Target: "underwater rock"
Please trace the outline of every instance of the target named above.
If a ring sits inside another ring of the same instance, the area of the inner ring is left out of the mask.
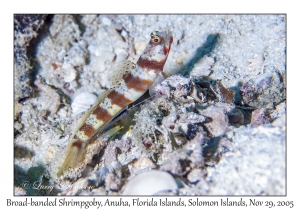
[[[135,174],[140,171],[145,170],[150,170],[156,167],[154,163],[148,158],[147,157],[143,157],[134,161],[129,164],[128,163],[128,168],[130,172],[131,175]]]
[[[120,187],[121,183],[121,179],[119,177],[112,173],[110,173],[106,175],[105,180],[105,188],[108,192],[110,190],[114,191],[118,191]]]
[[[237,109],[233,109],[232,111],[228,113],[228,117],[229,121],[230,124],[235,126],[239,126],[244,124],[244,115],[241,110]]]
[[[228,126],[228,116],[227,116],[225,108],[221,107],[211,106],[203,110],[199,110],[201,114],[201,115],[211,118],[211,121],[204,124],[204,125],[210,133],[211,135],[215,136],[219,136],[225,133],[226,130]]]
[[[286,125],[286,114],[282,114],[281,116],[275,119],[272,123],[273,126],[278,127],[285,127]]]
[[[160,168],[160,170],[167,171],[173,174],[178,175],[182,175],[186,173],[186,172],[190,170],[190,166],[191,162],[188,158],[189,158],[187,154],[183,151],[182,150],[178,150],[176,151],[175,151],[166,155],[165,160],[163,164]]]
[[[44,24],[44,21],[47,16],[48,15],[22,14],[18,14],[14,15],[14,30],[16,38],[14,41],[15,41],[15,45],[20,46],[28,46],[31,39],[37,36],[37,32],[40,27]]]
[[[112,189],[113,189],[120,184],[117,180],[121,178],[122,176],[122,165],[117,161],[113,161],[109,164],[111,165],[104,166],[99,164],[99,166],[98,166],[100,169],[94,171],[88,178],[88,180],[89,184],[95,188],[97,188],[102,185],[105,184],[108,188],[112,187]],[[110,176],[107,178],[108,174]],[[117,184],[117,186],[115,182],[119,183]],[[117,177],[112,177],[115,176]],[[108,181],[107,183],[105,182]]]
[[[282,120],[279,119],[282,119],[283,121],[277,125],[283,123],[282,126],[284,126],[286,120],[285,117],[281,117],[284,116],[286,116],[286,101],[283,101],[283,102],[277,105],[276,104],[275,110],[269,110],[269,115],[271,119],[272,120],[276,121],[278,118],[278,122]],[[273,121],[272,123],[274,123]]]
[[[98,196],[101,195],[99,196],[103,195],[107,195],[107,194],[106,190],[102,187],[101,187],[94,189],[90,192],[92,193],[87,194],[90,196]]]
[[[159,96],[165,95],[169,98],[173,98],[178,100],[182,97],[185,97],[191,94],[192,88],[192,83],[191,79],[184,77],[180,75],[176,74],[169,77],[160,84],[156,86],[155,90]]]
[[[180,134],[173,134],[173,131],[169,131],[169,135],[172,142],[173,147],[178,148],[173,151],[168,153],[163,153],[159,161],[160,166],[161,164],[160,170],[168,171],[175,175],[183,175],[190,171],[192,168],[199,167],[203,167],[204,163],[202,152],[202,145],[206,138],[207,134],[200,125],[194,124],[187,124],[195,126],[191,128],[187,126],[188,129],[185,132],[184,129],[179,128]],[[195,113],[186,113],[187,115],[192,114],[192,116],[201,116],[204,123],[205,117],[202,116]]]
[[[202,179],[203,179],[206,173],[203,170],[199,169],[194,169],[187,175],[187,179],[188,179],[190,183],[194,184],[201,180]]]
[[[211,72],[212,72],[211,67],[214,63],[214,59],[205,55],[205,56],[202,57],[198,62],[194,64],[194,67],[190,73],[190,76],[197,77],[204,77],[209,76]]]
[[[163,154],[161,158],[162,160],[160,164],[161,164],[160,170],[167,171],[168,171],[175,175],[180,175],[180,176],[184,175],[194,168],[199,168],[204,166],[204,160],[202,152],[202,146],[204,142],[205,138],[203,134],[201,133],[197,133],[197,134],[194,139],[193,139],[189,141],[184,145],[182,149],[179,149],[172,152]]]
[[[123,195],[153,195],[164,191],[177,190],[177,186],[176,182],[172,176],[168,173],[162,171],[152,170],[150,171],[142,172],[135,176],[131,179],[129,181],[125,186],[124,188]]]
[[[207,91],[202,89],[201,87],[195,84],[193,84],[193,88],[192,92],[190,96],[197,102],[201,104],[207,102]]]
[[[99,170],[96,171],[89,176],[88,180],[89,184],[95,187],[96,188],[97,188],[102,184],[105,182],[105,178],[108,173],[109,173],[109,169],[105,166],[103,167]]]
[[[173,113],[163,118],[162,124],[166,127],[166,129],[174,135],[181,135],[181,134],[185,136],[187,140],[191,140],[192,139],[196,136],[196,132],[198,132],[203,131],[204,130],[198,127],[206,121],[206,117],[200,115],[193,112],[187,112],[189,113],[182,112],[178,112],[180,113]]]
[[[59,77],[64,80],[65,84],[69,84],[71,82],[76,79],[77,75],[77,71],[73,68],[75,67],[70,66],[70,64],[62,66],[62,68],[59,68],[55,70],[55,74],[59,74]]]
[[[256,127],[257,126],[264,124],[270,123],[271,121],[269,114],[267,109],[263,108],[255,110],[252,113],[251,120],[251,124]]]
[[[20,132],[21,132],[23,127],[22,124],[21,124],[18,122],[14,122],[14,130]]]
[[[14,196],[26,196],[26,192],[23,188],[16,186],[14,186]]]
[[[219,161],[223,153],[224,153],[228,152],[232,150],[232,143],[225,137],[216,137],[211,139],[210,139],[206,142],[206,146],[203,149],[203,155],[205,159],[205,164],[211,166],[215,166]]]
[[[14,103],[14,119],[15,121],[19,119],[22,109],[22,104],[18,103]]]
[[[116,161],[113,161],[108,167],[109,171],[114,174],[119,178],[123,177],[122,176],[122,164],[121,166],[120,162]]]
[[[273,73],[272,75],[268,74],[265,74],[261,75],[254,79],[249,80],[248,82],[241,87],[240,92],[242,96],[243,101],[246,105],[251,106],[257,108],[261,108],[263,107],[268,108],[272,108],[277,104],[284,100],[285,100],[286,94],[285,85],[283,81],[282,83],[282,79],[279,73]]]
[[[105,165],[109,165],[113,162],[117,160],[117,148],[121,150],[121,152],[125,153],[126,152],[131,148],[131,143],[130,141],[126,139],[121,139],[123,140],[116,140],[112,142],[110,142],[106,148],[104,154],[103,158]]]
[[[272,122],[273,126],[281,127],[285,127],[286,125],[286,101],[285,101],[281,103],[276,106],[276,110],[275,110],[271,113],[270,114],[270,118],[275,121]]]
[[[37,99],[41,102],[37,102],[38,107],[39,105],[39,110],[47,110],[50,112],[50,116],[51,115],[55,114],[58,110],[61,103],[60,102],[60,96],[56,91],[56,90],[52,88],[43,82],[41,77],[39,76],[38,76],[35,81],[34,83],[39,89],[43,94],[39,94],[41,95],[39,99]],[[48,102],[52,101],[51,102],[51,103]]]
[[[116,191],[118,191],[121,184],[122,172],[122,165],[117,161],[112,161],[110,165],[102,167],[91,174],[88,178],[88,180],[89,184],[95,188],[97,188],[102,185],[104,184],[107,191],[111,190]]]
[[[78,85],[76,80],[79,72],[82,71],[82,66],[86,64],[88,53],[87,55],[86,43],[81,37],[81,32],[74,16],[72,15],[54,15],[46,37],[38,44],[36,58],[40,65],[39,68],[39,75],[44,79],[47,84],[59,89],[63,91],[66,95],[71,97],[75,92]]]
[[[222,85],[221,81],[217,81],[215,86],[213,86],[214,91],[215,91],[220,102],[223,102],[228,104],[232,104],[234,99],[234,94],[235,94],[233,90],[228,89]]]
[[[44,24],[47,15],[25,14],[15,14],[14,17],[14,77],[14,100],[19,101],[20,99],[24,99],[32,96],[33,92],[32,83],[31,85],[32,79],[32,72],[33,74],[32,65],[30,62],[30,58],[27,54],[30,46],[31,40],[38,36],[38,31]]]
[[[165,96],[157,98],[158,99],[154,101],[150,101],[146,104],[143,105],[141,111],[136,113],[134,116],[135,125],[131,128],[132,140],[132,144],[142,149],[136,149],[135,153],[147,153],[147,157],[149,157],[155,153],[159,152],[159,150],[163,149],[169,151],[171,150],[171,145],[168,139],[169,139],[168,132],[165,127],[161,124],[164,117],[169,115],[169,113],[175,111],[175,106],[171,100],[166,100]]]

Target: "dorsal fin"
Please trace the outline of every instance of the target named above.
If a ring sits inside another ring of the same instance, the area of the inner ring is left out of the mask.
[[[110,88],[112,88],[118,85],[123,79],[122,77],[127,74],[128,74],[135,69],[136,69],[136,64],[129,60],[125,60],[117,63],[111,68],[110,73],[107,78],[109,82]]]

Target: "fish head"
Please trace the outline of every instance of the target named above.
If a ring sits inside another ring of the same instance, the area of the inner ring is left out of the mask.
[[[137,63],[138,66],[142,68],[152,72],[156,74],[159,72],[163,71],[163,68],[168,56],[173,41],[173,37],[171,32],[169,31],[155,31],[151,33],[149,42]]]
[[[160,31],[156,31],[151,33],[151,38],[149,44],[153,49],[154,47],[154,52],[158,52],[162,53],[167,57],[169,52],[171,48],[171,43],[172,45],[173,39],[172,32],[170,31],[166,31],[158,32]],[[159,49],[156,49],[157,48]]]

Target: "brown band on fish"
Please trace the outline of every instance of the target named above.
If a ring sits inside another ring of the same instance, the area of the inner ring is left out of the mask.
[[[148,70],[149,69],[157,71],[155,72],[159,71],[162,71],[165,63],[165,60],[159,61],[144,59],[142,59],[140,58],[137,63],[140,67],[145,68]]]
[[[84,132],[85,135],[89,137],[93,136],[94,135],[96,131],[93,126],[85,123],[79,130]]]
[[[124,96],[124,95],[117,92],[118,91],[113,90],[113,91],[109,93],[107,97],[111,100],[111,103],[123,108],[132,103],[132,101]]]
[[[74,138],[74,140],[77,140],[73,142],[72,145],[73,146],[77,147],[80,151],[81,150],[83,145],[83,141],[81,140],[75,135]]]
[[[164,55],[167,55],[169,53],[170,49],[166,47],[164,47]]]
[[[144,80],[142,79],[138,76],[134,76],[131,74],[127,74],[122,77],[124,80],[128,89],[132,89],[132,88],[136,90],[137,91],[141,92],[145,92],[149,87],[152,83],[152,81],[148,80]]]
[[[112,117],[108,111],[104,108],[100,107],[102,106],[97,106],[97,108],[91,113],[97,116],[95,117],[99,120],[103,121],[104,123],[110,120]]]

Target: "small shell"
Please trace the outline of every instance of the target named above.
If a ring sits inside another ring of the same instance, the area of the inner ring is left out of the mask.
[[[176,182],[172,176],[168,173],[163,171],[151,170],[152,171],[143,172],[139,174],[129,181],[125,187],[124,192],[123,190],[123,195],[153,195],[163,191],[176,190],[177,190],[177,186]]]
[[[87,111],[88,108],[97,100],[97,96],[93,95],[95,94],[83,92],[75,97],[72,103],[72,116],[74,117],[80,113],[83,112]]]

